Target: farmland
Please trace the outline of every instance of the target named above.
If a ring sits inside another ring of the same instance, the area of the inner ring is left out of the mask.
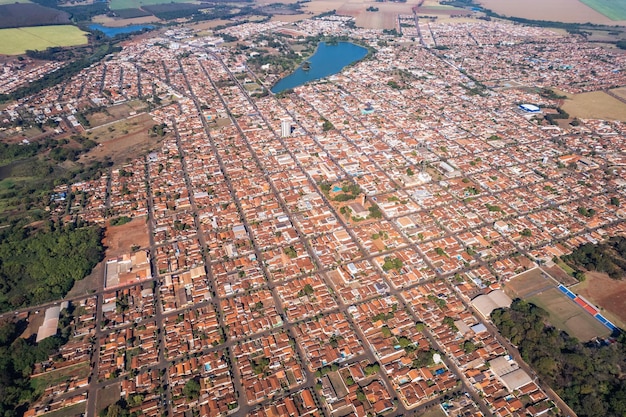
[[[599,24],[613,24],[616,22],[594,8],[590,7],[589,3],[602,4],[609,3],[604,0],[585,0],[584,3],[578,0],[528,0],[523,2],[513,1],[491,0],[477,0],[481,5],[497,13],[502,15],[519,17],[529,19],[546,20],[553,21],[586,23],[587,22]],[[624,0],[615,0],[619,3],[624,4]]]
[[[549,321],[556,327],[567,332],[571,336],[583,341],[588,341],[595,337],[608,337],[611,332],[592,316],[585,311],[556,288],[552,288],[526,300],[549,312]]]
[[[579,0],[583,3],[611,19],[617,21],[622,20],[626,20],[626,0],[614,0],[610,1],[602,0]]]
[[[163,4],[170,3],[191,3],[186,0],[111,0],[110,4],[109,6],[111,10],[130,9],[138,9],[142,7],[142,6]]]
[[[0,54],[9,55],[16,55],[24,53],[27,50],[44,50],[49,47],[60,46],[74,46],[87,44],[87,34],[74,26],[68,25],[62,25],[58,26],[45,26],[22,28],[0,29],[0,37],[3,41],[0,45]]]
[[[0,4],[0,28],[14,28],[36,26],[53,25],[70,24],[70,14],[64,11],[42,6],[37,4],[27,3],[15,3],[13,4]]]

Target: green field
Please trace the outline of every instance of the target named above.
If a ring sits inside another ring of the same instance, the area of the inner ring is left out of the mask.
[[[612,20],[626,20],[626,0],[579,0],[583,3],[592,8],[598,12],[606,16]]]
[[[611,332],[598,321],[556,288],[552,288],[539,294],[529,298],[526,301],[530,302],[548,311],[549,315],[548,321],[557,328],[565,331],[571,336],[576,338],[583,342],[590,340],[595,337],[607,337]]]
[[[21,28],[0,29],[0,54],[9,55],[17,55],[25,53],[26,50],[44,50],[49,47],[60,46],[71,46],[87,44],[87,33],[82,31],[76,27],[71,25],[55,25],[51,26],[45,26]]]
[[[170,3],[196,3],[192,0],[111,0],[109,6],[110,10],[131,9],[138,9],[143,6],[163,4]]]

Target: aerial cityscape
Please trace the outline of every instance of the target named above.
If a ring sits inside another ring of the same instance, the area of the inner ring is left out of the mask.
[[[626,1],[560,0],[509,2],[459,0],[359,1],[306,0],[294,2],[114,0],[108,1],[0,0],[0,414],[4,416],[177,416],[366,416],[626,416],[626,117]]]

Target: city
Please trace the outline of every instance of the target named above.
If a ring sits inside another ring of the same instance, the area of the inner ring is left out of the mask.
[[[573,283],[554,262],[579,246],[626,233],[626,211],[618,203],[626,201],[625,123],[587,118],[566,125],[545,123],[544,114],[559,114],[561,100],[551,88],[571,95],[626,85],[626,55],[599,47],[579,36],[505,22],[469,19],[446,23],[399,15],[400,34],[355,28],[348,17],[331,15],[287,24],[278,22],[244,23],[204,36],[182,27],[126,40],[120,52],[85,69],[68,81],[12,103],[0,113],[6,124],[26,115],[42,122],[55,119],[59,136],[69,132],[93,139],[98,128],[81,123],[86,108],[128,105],[137,109],[120,117],[128,127],[149,113],[148,126],[161,126],[145,155],[130,154],[97,179],[56,186],[50,214],[66,221],[78,219],[105,227],[108,251],[95,289],[44,306],[46,319],[36,338],[44,337],[49,313],[54,335],[60,315],[72,331],[59,356],[36,366],[36,376],[70,369],[71,379],[50,386],[24,415],[35,416],[62,409],[64,414],[94,416],[123,397],[128,411],[150,416],[231,415],[395,416],[418,415],[443,402],[452,416],[575,415],[553,390],[545,385],[489,320],[492,310],[512,304],[506,283],[530,272],[554,287]],[[347,37],[376,52],[336,74],[279,94],[267,93],[280,74],[250,65],[248,48],[273,49],[259,36],[274,36],[279,43],[302,36]],[[15,89],[25,77],[4,78],[3,91]],[[220,34],[238,38],[236,43],[222,43]],[[91,152],[107,151],[113,144],[104,142]],[[28,319],[34,308],[14,313]]]

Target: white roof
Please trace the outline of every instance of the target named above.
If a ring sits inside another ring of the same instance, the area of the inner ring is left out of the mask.
[[[502,290],[498,289],[493,291],[490,293],[485,295],[481,295],[477,297],[472,300],[472,304],[484,317],[488,318],[493,310],[504,307],[508,307],[512,304],[512,299],[505,294]]]

